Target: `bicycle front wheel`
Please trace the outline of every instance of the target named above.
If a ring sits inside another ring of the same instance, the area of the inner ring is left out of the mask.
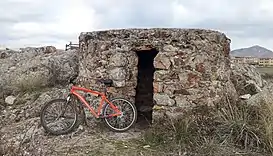
[[[111,103],[115,105],[122,113],[122,115],[121,116],[109,117],[104,118],[105,123],[110,130],[117,132],[123,132],[129,130],[135,123],[137,119],[137,113],[135,105],[128,101],[128,100],[121,98],[117,98],[112,100],[111,99]],[[115,113],[115,111],[113,110],[109,104],[106,104],[103,109],[103,115],[105,116],[110,115]]]
[[[70,132],[73,130],[76,123],[78,119],[78,115],[76,110],[73,104],[65,99],[54,99],[45,104],[42,109],[41,112],[40,118],[42,127],[48,132],[54,135],[62,135]]]

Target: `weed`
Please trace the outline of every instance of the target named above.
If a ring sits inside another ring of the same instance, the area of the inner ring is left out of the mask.
[[[143,144],[148,144],[156,148],[170,152],[195,153],[198,155],[222,155],[221,153],[225,153],[224,155],[230,155],[234,154],[234,150],[249,154],[250,155],[254,153],[260,152],[264,154],[268,153],[272,154],[273,148],[273,105],[264,103],[258,106],[250,106],[243,102],[233,101],[229,101],[227,97],[219,106],[212,108],[205,106],[199,106],[185,113],[183,117],[179,119],[164,118],[160,124],[153,125],[151,129],[146,132],[142,140]],[[225,149],[234,149],[232,150],[227,150]]]
[[[219,124],[216,130],[216,134],[218,134],[221,144],[228,143],[232,143],[240,146],[244,148],[244,149],[253,148],[258,148],[259,146],[263,146],[263,143],[259,134],[259,128],[260,130],[261,126],[259,123],[259,119],[257,115],[251,107],[245,104],[240,104],[232,105],[228,102],[227,105],[225,105],[218,111],[217,116],[218,121],[217,121]]]
[[[259,109],[257,109],[258,115],[259,113],[260,123],[262,128],[260,130],[261,135],[262,133],[264,144],[265,144],[267,149],[272,153],[273,153],[273,105],[272,103],[268,103],[264,102],[265,103],[261,103],[263,104],[259,106]]]

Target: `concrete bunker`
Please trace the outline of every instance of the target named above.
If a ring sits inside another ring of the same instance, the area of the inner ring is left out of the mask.
[[[79,59],[80,63],[79,76],[94,78],[109,78],[113,80],[114,86],[111,90],[111,97],[125,97],[135,104],[146,120],[156,122],[161,122],[161,118],[171,117],[177,118],[186,110],[199,105],[207,105],[212,106],[220,101],[230,84],[228,84],[230,75],[230,61],[229,57],[230,47],[230,40],[222,33],[216,31],[201,29],[167,29],[153,28],[151,29],[122,29],[116,30],[98,31],[83,33],[79,36]]]

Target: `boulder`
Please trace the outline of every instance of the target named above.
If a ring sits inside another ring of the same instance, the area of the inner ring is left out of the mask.
[[[17,98],[13,96],[9,96],[5,98],[5,103],[9,105],[15,104],[14,103],[14,102],[16,99]]]
[[[263,90],[256,94],[252,96],[246,101],[248,105],[257,106],[267,104],[273,104],[273,84],[272,84],[268,86],[263,88]]]
[[[21,48],[20,51],[15,52],[11,53],[5,52],[8,53],[8,57],[0,60],[1,67],[0,68],[0,73],[1,77],[0,82],[0,95],[8,95],[12,93],[16,94],[21,91],[21,92],[28,91],[39,88],[48,87],[56,85],[65,85],[67,84],[78,75],[78,62],[77,51],[63,51],[59,50],[58,53],[52,53],[48,54],[43,50],[50,49],[56,49],[51,47],[49,48]]]
[[[52,46],[45,46],[47,47],[43,47],[43,52],[46,53],[52,53],[57,52],[57,51],[56,47]]]
[[[252,95],[256,94],[261,91],[263,90],[261,89],[265,86],[265,82],[262,78],[260,74],[256,69],[255,66],[243,64],[242,64],[235,63],[231,64],[231,76],[230,78],[236,89],[238,95],[243,95],[248,94]]]

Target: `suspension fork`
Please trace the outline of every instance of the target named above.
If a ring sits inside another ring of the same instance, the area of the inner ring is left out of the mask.
[[[73,94],[69,93],[66,99],[66,106],[68,103],[69,102],[71,101],[71,95]]]
[[[65,111],[69,102],[74,102],[76,103],[72,103],[72,107],[74,107],[76,112],[77,113],[79,114],[84,113],[84,114],[83,114],[85,118],[85,115],[84,109],[82,104],[80,100],[79,102],[79,100],[73,93],[69,93],[66,99],[66,102],[64,111]],[[76,101],[72,101],[72,99],[74,100]]]
[[[68,103],[71,102],[71,93],[69,93],[66,99],[66,102],[64,106],[61,106],[65,108],[62,108],[62,111],[59,117],[65,116],[64,115],[64,114],[67,108]]]

